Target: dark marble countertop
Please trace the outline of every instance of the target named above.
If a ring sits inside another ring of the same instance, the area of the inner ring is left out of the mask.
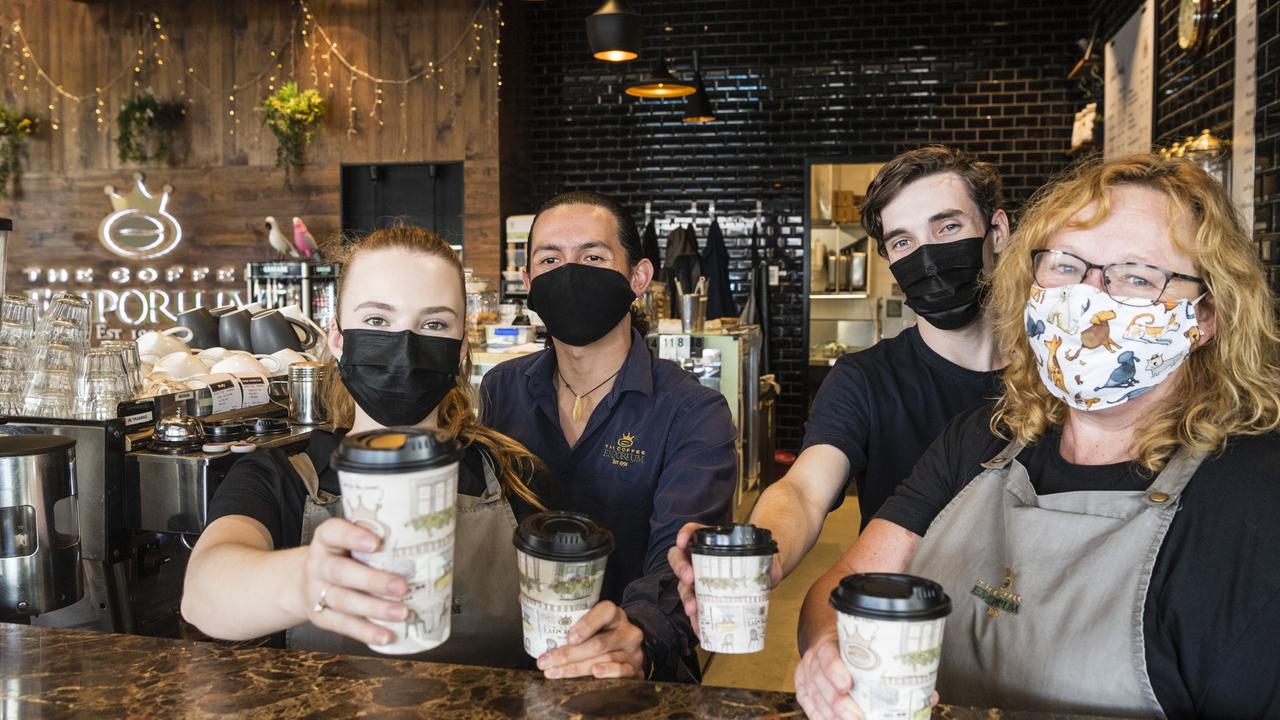
[[[803,718],[793,694],[664,683],[592,679],[549,681],[532,672],[257,648],[230,647],[218,644],[26,626],[0,623],[0,715],[7,719],[81,717],[106,718],[207,718],[233,716],[255,718],[601,718],[670,719]],[[1064,720],[1068,717],[939,707],[933,717],[945,720]]]

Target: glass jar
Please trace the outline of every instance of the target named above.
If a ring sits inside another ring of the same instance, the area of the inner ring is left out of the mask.
[[[498,323],[498,293],[490,288],[487,280],[475,278],[471,269],[465,269],[466,311],[467,339],[472,348],[481,349],[486,345],[486,325]]]

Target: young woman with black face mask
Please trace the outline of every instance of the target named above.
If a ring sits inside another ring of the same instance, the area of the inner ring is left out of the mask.
[[[337,359],[326,378],[325,399],[338,431],[314,431],[306,452],[291,457],[278,450],[251,453],[234,466],[212,500],[210,524],[197,543],[188,566],[182,609],[185,618],[214,638],[241,640],[289,631],[279,641],[291,648],[372,655],[366,644],[385,644],[391,632],[367,619],[400,620],[406,616],[406,579],[356,562],[349,553],[374,550],[378,537],[341,517],[340,486],[329,459],[345,434],[404,425],[436,430],[457,439],[465,448],[459,471],[453,614],[450,641],[417,657],[436,661],[507,666],[525,666],[512,533],[518,518],[544,507],[530,485],[540,464],[523,446],[477,422],[470,383],[470,359],[464,339],[465,302],[462,265],[444,239],[421,229],[404,227],[376,231],[338,255],[343,265],[336,320],[328,335],[328,350]]]

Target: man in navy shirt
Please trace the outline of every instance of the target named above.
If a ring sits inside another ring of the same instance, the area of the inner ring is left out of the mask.
[[[800,455],[788,474],[761,494],[750,521],[771,530],[779,546],[771,577],[775,583],[793,570],[816,541],[828,513],[840,505],[849,482],[856,483],[863,528],[954,416],[999,394],[999,369],[1004,363],[994,341],[989,318],[982,308],[986,274],[994,268],[994,254],[1003,248],[1009,234],[1008,220],[1001,204],[1001,181],[996,167],[940,145],[905,152],[883,166],[869,186],[862,210],[862,222],[918,318],[918,325],[861,352],[843,355],[836,363],[816,394]],[[691,591],[693,576],[686,548],[696,524],[683,529],[669,560],[680,578],[687,611],[696,618],[696,604]]]
[[[484,376],[480,394],[484,423],[523,443],[549,466],[553,478],[538,489],[548,507],[585,512],[613,531],[616,547],[608,562],[601,602],[570,631],[568,645],[549,651],[537,660],[547,677],[654,677],[695,681],[701,676],[692,650],[697,639],[680,603],[677,582],[666,557],[680,527],[688,522],[718,524],[729,521],[736,476],[735,432],[726,400],[669,361],[652,358],[644,343],[642,318],[632,312],[633,301],[645,292],[655,269],[642,255],[640,237],[630,216],[612,198],[578,191],[553,198],[536,215],[529,239],[529,306],[543,320],[552,338],[549,349],[498,365]]]

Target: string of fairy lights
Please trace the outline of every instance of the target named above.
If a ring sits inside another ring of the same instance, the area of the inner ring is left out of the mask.
[[[51,73],[49,62],[42,61],[28,38],[22,20],[0,18],[0,64],[7,76],[7,86],[27,97],[27,113],[35,101],[44,103],[50,130],[77,132],[77,127],[63,119],[87,103],[92,105],[96,131],[106,132],[108,105],[114,91],[122,94],[150,92],[159,99],[181,102],[189,114],[198,103],[192,88],[201,90],[201,101],[227,117],[227,134],[235,135],[244,115],[240,106],[248,99],[251,108],[261,103],[263,92],[272,93],[283,83],[295,80],[301,89],[315,88],[334,113],[345,98],[346,136],[350,138],[359,134],[363,117],[379,128],[384,127],[384,103],[390,91],[398,95],[400,152],[407,153],[410,92],[416,84],[442,94],[448,87],[465,85],[467,72],[491,68],[496,87],[502,86],[499,64],[502,0],[480,0],[452,44],[424,64],[418,58],[409,58],[410,73],[402,77],[384,77],[357,63],[352,52],[339,47],[338,35],[322,24],[307,0],[292,0],[289,33],[268,52],[261,67],[219,88],[205,78],[213,75],[187,60],[175,45],[158,12],[139,14],[136,53],[103,83],[89,88],[70,88]],[[362,113],[358,83],[372,85],[370,106]]]

